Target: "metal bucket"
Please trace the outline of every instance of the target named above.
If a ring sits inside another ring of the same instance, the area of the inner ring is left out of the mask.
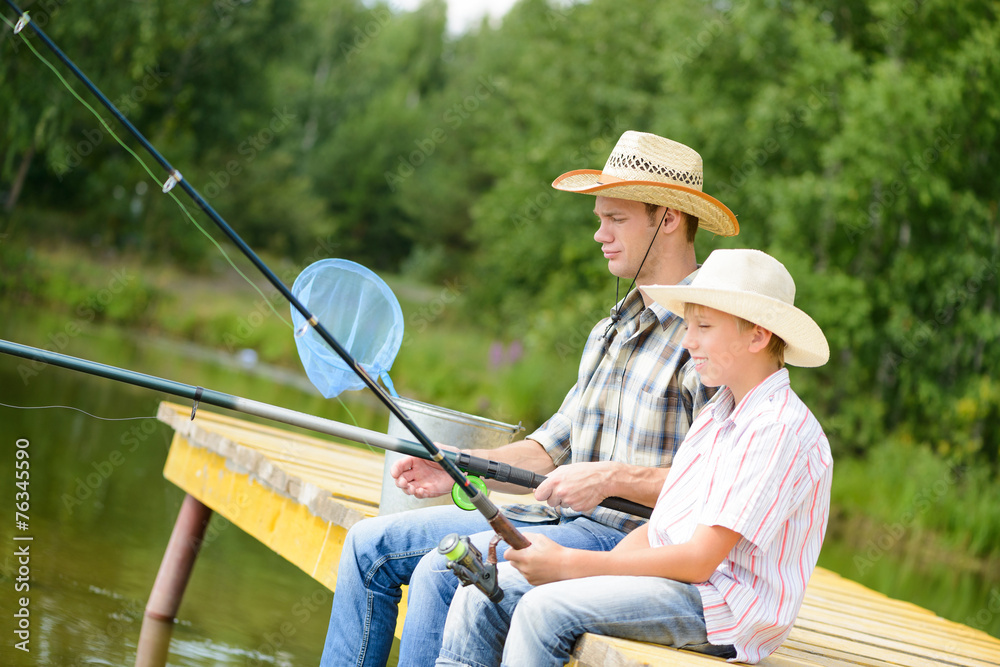
[[[493,449],[512,442],[516,434],[522,430],[522,426],[508,424],[404,398],[393,398],[401,409],[432,441],[467,449]],[[389,473],[393,463],[404,456],[396,452],[386,451],[380,505],[380,515],[388,514],[422,507],[451,504],[450,494],[430,499],[418,499],[405,493],[395,485],[395,481]],[[415,440],[414,436],[398,418],[391,414],[386,434],[408,440]]]

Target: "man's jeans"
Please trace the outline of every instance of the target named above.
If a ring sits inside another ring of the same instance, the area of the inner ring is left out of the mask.
[[[408,607],[400,649],[399,667],[432,665],[437,657],[449,606],[459,584],[456,575],[446,568],[445,559],[435,551],[440,539],[451,532],[470,536],[472,543],[485,557],[493,532],[480,514],[442,505],[363,520],[351,528],[346,538],[339,566],[330,623],[321,664],[328,667],[385,665],[391,649],[402,585],[409,584]],[[542,533],[564,546],[590,550],[611,550],[624,536],[623,532],[580,517],[555,524],[511,522],[530,537],[530,533]],[[507,545],[502,543],[496,550],[501,561]],[[474,593],[486,599],[477,588]]]
[[[701,598],[696,586],[660,577],[606,576],[566,580],[533,587],[509,563],[500,566],[500,583],[506,594],[500,604],[494,604],[479,592],[467,589],[456,594],[447,620],[438,667],[549,667],[559,667],[567,662],[578,637],[587,632],[657,643],[728,658],[736,656],[733,646],[716,646],[708,643]]]

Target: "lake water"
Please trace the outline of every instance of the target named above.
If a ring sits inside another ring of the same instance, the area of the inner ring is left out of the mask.
[[[58,368],[37,368],[23,360],[0,354],[0,403],[25,406],[70,405],[103,417],[147,417],[137,421],[102,421],[72,410],[16,410],[0,406],[0,502],[8,517],[0,523],[0,598],[3,611],[0,665],[133,665],[143,612],[184,494],[161,476],[173,431],[153,418],[160,400],[176,398]],[[170,649],[170,665],[318,665],[329,616],[331,595],[325,588],[243,532],[216,516],[210,529],[213,538],[199,556],[181,606]],[[174,345],[138,341],[108,328],[63,341],[57,334],[65,330],[57,317],[27,324],[4,318],[2,338],[40,347],[58,347],[62,341],[68,354],[345,420],[342,408],[299,386],[289,386]],[[28,530],[20,531],[15,526],[15,459],[18,440],[28,440],[30,471]],[[30,654],[17,650],[13,614],[21,596],[30,599]],[[363,426],[384,430],[387,420],[365,400],[351,409]],[[30,548],[30,590],[18,593],[16,550],[25,544]],[[14,533],[34,540],[14,542]]]
[[[133,665],[143,610],[184,494],[161,475],[173,431],[153,419],[159,401],[171,397],[58,368],[32,368],[28,362],[0,354],[0,402],[22,406],[69,405],[107,418],[146,417],[138,421],[104,421],[70,410],[19,410],[0,407],[0,507],[7,508],[0,524],[0,629],[0,665]],[[311,578],[238,529],[214,517],[213,538],[202,550],[184,597],[170,645],[169,664],[191,666],[232,665],[318,665],[329,616],[331,594]],[[66,322],[54,316],[0,313],[0,337],[39,347],[56,347],[69,354],[343,420],[346,414],[335,402],[322,399],[294,372],[291,380],[242,368],[213,353],[162,342],[142,340],[112,329],[94,329],[63,339]],[[883,554],[861,573],[857,567],[858,547],[828,539],[820,564],[892,596],[908,599],[948,617],[1000,636],[1000,580],[948,566],[919,567],[906,555]],[[30,502],[27,531],[15,525],[15,465],[19,440],[30,456]],[[350,406],[361,426],[385,430],[388,414],[362,395]],[[15,649],[16,610],[20,596],[29,598],[30,654]],[[30,550],[30,589],[19,593],[17,549],[27,544]],[[14,536],[31,536],[32,541],[15,541]]]

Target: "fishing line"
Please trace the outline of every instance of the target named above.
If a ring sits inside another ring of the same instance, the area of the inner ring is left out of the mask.
[[[624,392],[624,386],[629,362],[638,345],[631,348],[624,364],[619,385],[619,390],[612,450],[609,459],[613,461],[617,448],[619,427],[621,423],[622,416],[621,412]],[[631,291],[649,254],[667,214],[670,209],[666,207],[659,222],[634,278],[626,292],[626,297]],[[616,277],[616,309],[609,324],[602,336],[605,340],[605,353],[609,349],[610,341],[607,337],[609,333],[620,318],[621,306],[624,300],[618,302],[618,287],[620,279]]]
[[[125,143],[113,130],[106,121],[69,83],[52,63],[36,50],[32,43],[22,33],[17,33],[35,56],[52,71],[64,86],[85,108],[89,110],[113,138],[139,163],[152,179],[154,183],[159,183],[158,178],[142,158]],[[291,322],[286,319],[274,306],[271,299],[250,279],[240,269],[218,241],[206,230],[200,225],[185,205],[172,191],[166,192],[180,208],[193,225],[207,238],[211,241],[233,269],[261,296],[278,319],[290,328],[294,328]],[[353,424],[358,427],[357,420],[347,405],[337,396],[337,401],[347,414]],[[16,26],[5,16],[0,16],[3,20],[13,31]]]
[[[406,426],[434,462],[438,463],[462,490],[496,532],[495,540],[504,540],[514,548],[526,548],[530,543],[524,536],[479,489],[472,485],[453,460],[445,456],[437,446],[396,403],[392,398],[333,336],[325,326],[291,291],[245,242],[144,136],[90,80],[12,0],[5,0],[7,4],[19,14],[20,18],[14,30],[17,35],[25,25],[30,25],[36,34],[46,45],[102,103],[164,169],[168,176],[162,189],[166,195],[178,184],[271,284],[303,317],[315,331],[363,381],[390,412]]]
[[[95,419],[106,421],[153,420],[157,419],[156,415],[145,417],[108,418],[99,416],[73,406],[59,405],[33,406],[22,406],[12,405],[0,402],[0,406],[13,409],[26,410],[53,409],[62,409],[75,410]]]
[[[84,99],[75,90],[61,74],[55,66],[36,50],[32,43],[22,33],[17,34],[37,58],[43,62],[57,77],[60,81],[73,96],[94,115],[111,136],[137,161],[150,176],[154,183],[159,183],[159,179],[138,154],[131,149],[112,129],[101,115]],[[218,241],[201,226],[172,190],[166,193],[171,197],[197,229],[213,243],[226,260],[238,274],[258,292],[278,318],[290,327],[293,326],[276,309],[260,288],[241,271]],[[5,23],[13,30],[15,26],[6,17],[2,17]]]
[[[659,222],[634,278],[632,280],[626,292],[626,296],[631,292],[641,271],[659,231],[669,209],[666,207],[664,213]],[[609,333],[614,326],[620,319],[622,302],[618,300],[620,281],[620,277],[616,277],[616,294],[615,298],[616,308],[606,329],[601,338],[607,339]]]

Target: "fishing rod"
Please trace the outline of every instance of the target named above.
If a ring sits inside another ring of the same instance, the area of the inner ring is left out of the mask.
[[[379,432],[258,401],[67,355],[0,339],[0,352],[10,355],[185,398],[194,401],[192,412],[193,420],[199,403],[203,403],[282,423],[427,460],[430,456],[418,443]],[[465,452],[442,451],[445,456],[466,472],[502,483],[509,483],[528,488],[535,488],[545,481],[545,476],[501,462],[473,456]],[[601,502],[602,506],[646,518],[651,515],[651,508],[621,498],[611,497]]]
[[[305,320],[390,411],[413,435],[424,448],[432,461],[438,463],[466,495],[471,503],[485,518],[498,537],[515,549],[525,548],[531,544],[518,529],[503,515],[492,501],[460,471],[453,460],[444,456],[441,451],[430,439],[371,377],[316,317],[299,300],[243,240],[208,203],[134,126],[100,90],[12,0],[5,1],[20,17],[14,30],[18,34],[27,25],[59,59],[116,118],[163,168],[168,176],[161,189],[165,195],[178,185],[235,245],[269,282],[302,316]]]

